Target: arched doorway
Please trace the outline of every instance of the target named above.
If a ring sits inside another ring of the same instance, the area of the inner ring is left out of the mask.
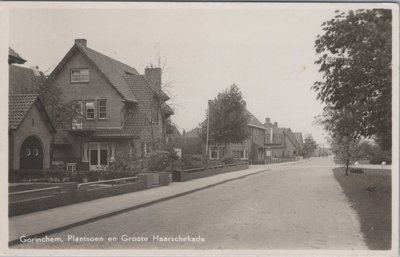
[[[37,137],[33,136],[29,136],[29,137],[25,139],[22,145],[20,153],[20,169],[43,169],[43,150],[42,145],[40,141]]]

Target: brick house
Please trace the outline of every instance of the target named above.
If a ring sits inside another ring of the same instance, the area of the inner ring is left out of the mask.
[[[136,69],[129,66],[89,48],[85,39],[76,39],[72,47],[50,75],[47,81],[51,87],[58,87],[62,93],[62,102],[71,104],[75,113],[75,117],[71,119],[66,119],[62,124],[58,124],[57,131],[54,142],[53,160],[76,163],[78,170],[103,170],[116,158],[127,158],[134,160],[148,157],[152,151],[164,143],[166,136],[166,122],[173,113],[172,109],[165,102],[170,99],[161,89],[161,68],[146,68],[143,75],[138,73]]]
[[[260,121],[252,114],[248,110],[248,115],[251,116],[247,126],[249,137],[241,144],[228,144],[226,147],[222,145],[214,145],[210,141],[209,154],[209,160],[214,161],[220,160],[228,156],[232,156],[236,159],[244,160],[248,160],[250,164],[261,164],[265,162],[266,150],[265,143],[266,129]]]
[[[302,132],[293,132],[293,136],[294,135],[296,139],[299,144],[300,150],[300,152],[303,147],[304,143],[304,142],[302,134]]]
[[[33,94],[17,94],[13,95],[9,95],[9,171],[20,170],[45,170],[50,168],[50,158],[52,137],[55,132],[55,130],[38,96]]]
[[[275,121],[273,125],[270,121],[270,118],[266,118],[264,125],[267,129],[265,146],[268,147],[267,154],[267,158],[293,159],[297,155],[300,153],[301,147],[295,136],[290,128],[282,128],[278,127],[278,123]]]
[[[17,170],[29,170],[42,171],[50,168],[51,146],[55,130],[42,103],[36,94],[31,93],[36,81],[41,74],[37,74],[31,69],[15,65],[13,64],[22,64],[27,62],[9,47],[9,98],[8,117],[9,121],[8,125],[9,147],[9,164],[10,178],[15,176]]]

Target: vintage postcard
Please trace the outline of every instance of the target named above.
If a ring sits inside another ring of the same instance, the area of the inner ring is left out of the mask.
[[[8,256],[86,255],[149,256],[244,256],[326,256],[398,256],[399,161],[399,9],[396,3],[332,3],[214,2],[193,3],[41,2],[4,2],[0,4],[2,109],[3,152],[2,201],[2,254]]]

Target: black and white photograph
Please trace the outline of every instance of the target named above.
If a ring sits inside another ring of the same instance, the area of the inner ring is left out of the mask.
[[[275,255],[398,256],[399,111],[399,6],[395,3],[334,3],[212,2],[127,2],[50,2],[28,3],[7,2],[0,6],[2,34],[8,35],[0,40],[2,62],[2,105],[3,132],[8,115],[8,135],[4,135],[3,169],[9,172],[2,179],[4,193],[2,222],[5,242],[1,253],[12,256],[55,255],[157,255]]]

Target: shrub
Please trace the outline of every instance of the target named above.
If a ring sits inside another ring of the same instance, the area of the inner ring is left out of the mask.
[[[352,168],[351,167],[350,172],[356,174],[361,174],[365,173],[363,168]]]
[[[389,152],[385,151],[380,151],[378,152],[372,156],[370,160],[370,164],[381,164],[382,162],[386,162],[386,164],[390,164],[392,160],[391,159],[391,154]]]
[[[171,149],[155,151],[156,152],[152,153],[149,159],[148,163],[148,167],[150,170],[157,171],[162,171],[171,166],[173,162],[179,159],[175,151],[171,148]]]
[[[184,154],[181,159],[181,164],[183,169],[188,169],[204,167],[205,163],[205,160],[203,155],[199,154]]]
[[[226,164],[231,164],[235,162],[235,160],[233,156],[227,156],[223,158],[222,162]]]
[[[147,161],[144,159],[133,160],[129,160],[129,158],[125,157],[116,157],[114,161],[110,162],[109,167],[108,165],[107,171],[113,172],[116,173],[128,173],[133,174],[138,173],[143,169],[147,167]]]

